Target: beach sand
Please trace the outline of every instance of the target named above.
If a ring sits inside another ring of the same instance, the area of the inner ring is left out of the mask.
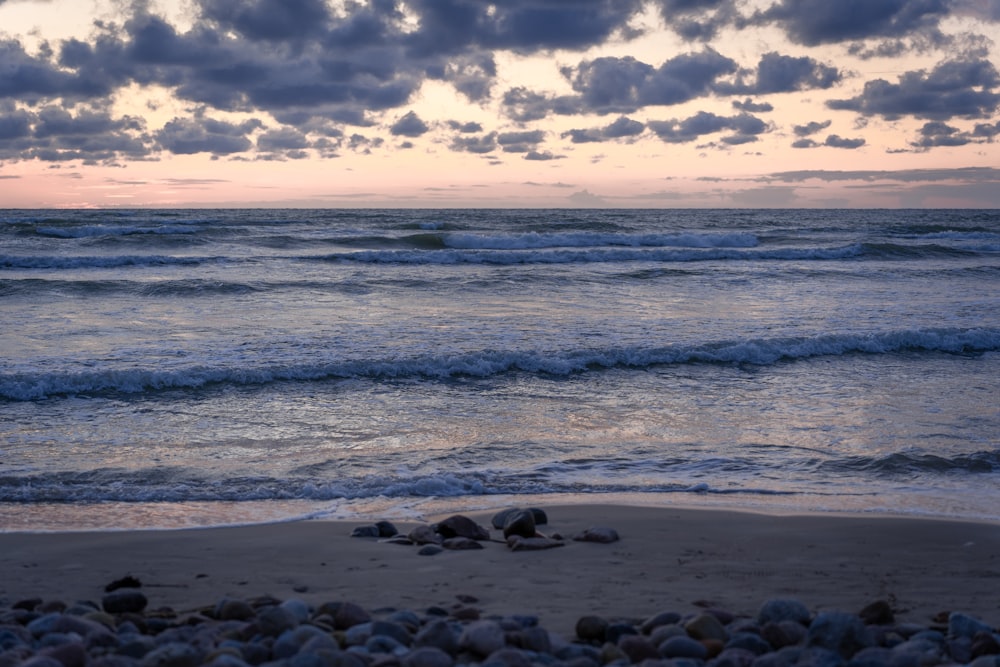
[[[270,595],[280,599],[299,598],[308,602],[353,601],[370,610],[386,607],[421,610],[433,605],[451,609],[466,595],[483,614],[536,614],[547,629],[571,637],[577,618],[592,613],[606,618],[641,619],[666,609],[684,614],[709,606],[753,616],[763,601],[773,598],[797,598],[814,612],[833,609],[853,612],[878,599],[890,601],[898,619],[928,625],[940,612],[961,611],[1000,626],[1000,525],[956,521],[868,516],[782,516],[729,511],[590,505],[544,507],[550,522],[538,530],[569,536],[591,525],[615,527],[622,539],[612,544],[572,542],[547,551],[511,552],[502,543],[486,543],[484,550],[448,551],[432,556],[418,556],[418,548],[348,536],[357,522],[311,521],[243,527],[156,531],[0,534],[0,596],[9,604],[24,598],[101,601],[105,584],[129,574],[140,579],[151,608],[166,606],[183,611],[214,604],[220,598]],[[490,513],[469,514],[488,528]],[[399,521],[396,525],[404,533],[417,523]]]

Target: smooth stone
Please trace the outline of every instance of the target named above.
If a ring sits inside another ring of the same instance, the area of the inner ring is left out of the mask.
[[[141,667],[196,667],[201,664],[202,654],[195,646],[186,643],[172,642],[158,647],[144,656],[140,662]]]
[[[809,628],[807,636],[808,646],[824,648],[839,653],[843,658],[848,659],[862,649],[872,645],[872,640],[867,628],[858,616],[842,612],[822,612],[814,619]]]
[[[363,622],[355,625],[347,629],[343,633],[344,641],[348,646],[363,645],[373,634],[371,622]]]
[[[371,617],[369,613],[357,604],[350,602],[343,602],[338,605],[333,617],[335,628],[339,630],[345,630],[357,625],[371,621]]]
[[[552,651],[552,642],[551,637],[548,631],[541,627],[535,626],[528,627],[521,631],[520,637],[522,648],[532,651],[536,653],[547,654]]]
[[[372,635],[364,644],[366,650],[370,653],[382,653],[389,654],[406,653],[406,648],[392,637],[387,635]]]
[[[1000,656],[990,655],[985,655],[974,659],[967,667],[1000,667]]]
[[[356,526],[352,531],[350,537],[356,537],[367,538],[380,536],[379,528],[375,524]]]
[[[589,615],[580,618],[577,622],[575,628],[576,636],[585,641],[599,641],[603,642],[609,625],[608,621],[600,617]]]
[[[654,615],[646,619],[640,626],[640,631],[644,634],[650,635],[656,628],[666,625],[673,625],[679,623],[682,617],[678,613],[670,611],[665,611]]]
[[[798,600],[790,599],[773,599],[765,602],[759,610],[756,619],[758,625],[763,626],[770,622],[777,623],[784,621],[793,621],[804,626],[809,626],[811,616],[807,607]]]
[[[747,632],[732,635],[725,645],[725,649],[735,648],[739,648],[747,650],[759,656],[773,651],[773,646],[759,635]]]
[[[744,649],[736,648],[723,650],[719,655],[712,659],[711,663],[712,667],[750,667],[757,657],[757,655]]]
[[[477,524],[470,518],[463,515],[454,515],[434,525],[434,531],[446,538],[462,537],[474,540],[486,540],[490,539],[489,531],[485,528]]]
[[[651,641],[658,646],[670,638],[679,636],[688,637],[687,633],[681,625],[673,624],[657,626],[649,635]]]
[[[474,539],[466,537],[451,537],[445,539],[442,545],[445,549],[452,550],[476,550],[484,548],[482,544]]]
[[[293,615],[298,623],[304,623],[309,620],[311,612],[309,605],[302,600],[293,598],[282,602],[279,606]]]
[[[859,612],[859,616],[866,625],[889,625],[895,622],[894,614],[890,604],[884,600],[878,600],[867,605]]]
[[[442,619],[435,619],[428,623],[417,632],[413,639],[413,645],[420,647],[433,647],[450,654],[456,653],[459,646],[459,636],[453,629],[450,623]]]
[[[638,630],[630,623],[619,622],[609,623],[605,633],[604,641],[612,643],[617,645],[623,636],[630,635],[639,635]]]
[[[139,579],[131,575],[127,575],[111,582],[105,586],[104,591],[109,593],[122,588],[141,588],[142,584]]]
[[[721,623],[714,615],[707,613],[702,613],[687,621],[683,626],[689,635],[695,639],[701,640],[706,639],[714,639],[725,642],[728,638],[728,634],[725,628]]]
[[[708,655],[708,649],[700,642],[688,636],[676,636],[668,639],[660,644],[658,650],[661,656],[668,658],[692,658],[700,660],[706,659]]]
[[[281,659],[291,657],[297,654],[303,647],[308,642],[313,638],[327,635],[322,630],[314,626],[308,625],[300,625],[281,634],[274,643],[272,650],[274,657]]]
[[[637,634],[622,636],[617,643],[618,647],[628,658],[632,664],[637,664],[647,659],[657,659],[661,656],[656,646],[646,637],[642,635]]]
[[[377,620],[372,622],[371,627],[372,636],[387,636],[391,638],[401,645],[407,646],[412,643],[412,637],[410,632],[401,624],[384,620]]]
[[[482,667],[531,667],[531,662],[525,654],[516,648],[507,647],[503,647],[492,653],[481,663]]]
[[[431,526],[427,525],[418,525],[412,529],[408,535],[409,539],[418,545],[433,544],[440,545],[444,539],[437,534]]]
[[[375,522],[375,526],[379,529],[379,537],[388,538],[397,535],[399,532],[394,524],[385,520]]]
[[[104,611],[111,614],[134,613],[140,613],[146,608],[148,601],[145,595],[136,589],[122,588],[107,594],[102,598],[102,606]]]
[[[261,634],[271,637],[277,637],[284,632],[297,626],[298,622],[296,618],[291,612],[284,608],[279,606],[265,607],[257,614],[256,623]]]
[[[772,645],[776,649],[780,649],[787,646],[797,645],[803,642],[807,635],[807,628],[795,621],[789,620],[775,622],[769,622],[762,627],[760,631],[762,638]]]
[[[432,544],[427,544],[418,551],[418,555],[423,556],[432,556],[441,553],[444,549],[440,546]]]
[[[489,620],[480,620],[471,623],[465,627],[459,640],[459,648],[469,651],[484,658],[505,645],[505,634],[499,623]]]
[[[575,535],[571,538],[575,541],[602,543],[606,544],[616,542],[620,539],[619,534],[613,528],[596,526],[592,526]]]
[[[973,658],[977,658],[984,655],[991,655],[1000,654],[1000,640],[990,632],[979,632],[973,637],[970,648]]]
[[[525,537],[517,535],[512,535],[506,539],[507,546],[512,551],[532,551],[543,550],[565,546],[565,542],[546,537]]]
[[[401,663],[402,667],[452,667],[454,664],[454,660],[449,653],[433,646],[423,646],[411,651],[402,658]]]
[[[255,616],[255,611],[246,601],[238,599],[224,598],[217,603],[214,611],[215,615],[219,620],[228,621],[232,620],[239,621],[243,621],[251,619]]]
[[[394,544],[398,545],[411,546],[415,544],[413,540],[407,536],[401,535],[396,535],[381,541],[388,544]]]
[[[518,510],[508,516],[503,527],[503,535],[505,539],[515,536],[527,538],[534,538],[536,531],[534,516],[530,511],[524,510]]]
[[[949,615],[948,622],[948,634],[953,637],[966,637],[971,638],[980,632],[992,632],[992,628],[984,623],[973,617],[963,613],[958,612],[954,612]]]

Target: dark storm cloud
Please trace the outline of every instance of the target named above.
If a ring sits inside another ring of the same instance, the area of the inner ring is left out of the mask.
[[[570,139],[572,143],[591,143],[638,136],[646,129],[644,124],[629,118],[622,116],[610,124],[600,128],[586,129],[573,129],[563,133],[561,137]]]
[[[750,19],[751,23],[761,24],[774,23],[780,26],[794,42],[809,46],[872,38],[897,37],[918,33],[936,33],[939,22],[949,14],[949,0],[839,0],[833,3],[829,0],[780,0],[767,9],[756,13]]]
[[[14,99],[34,104],[40,101],[56,98],[75,101],[107,97],[114,90],[115,80],[103,72],[95,71],[71,72],[57,67],[46,57],[29,55],[17,40],[0,39],[0,99]]]
[[[323,34],[331,18],[329,8],[324,0],[200,0],[202,17],[218,22],[221,25],[230,26],[241,34],[253,40],[300,40],[311,36]]]
[[[809,57],[794,57],[771,52],[762,56],[755,71],[742,71],[735,84],[722,83],[714,87],[716,91],[722,93],[758,95],[791,92],[812,89],[828,89],[840,81],[842,77],[840,72],[834,67],[823,64]]]
[[[390,128],[390,133],[395,136],[404,136],[412,138],[418,137],[429,131],[429,126],[422,120],[418,116],[415,112],[411,110],[394,123]]]
[[[737,13],[733,0],[656,0],[666,25],[684,39],[691,41],[698,40],[706,41],[716,36],[719,30],[736,19]]]
[[[935,120],[946,120],[956,117],[985,118],[995,112],[1000,102],[1000,94],[991,90],[1000,84],[1000,76],[992,63],[986,59],[953,60],[940,63],[931,72],[911,71],[899,76],[896,84],[882,79],[866,82],[862,94],[848,99],[831,100],[826,104],[831,109],[855,111],[864,115],[880,115],[890,120],[906,116]]]
[[[417,56],[444,53],[458,53],[471,46],[514,50],[522,53],[551,49],[581,49],[600,43],[627,23],[643,5],[642,0],[578,0],[574,2],[554,2],[550,0],[508,0],[496,4],[474,0],[413,0],[407,4],[420,16],[420,29],[406,39]]]
[[[483,129],[481,124],[477,122],[472,122],[472,121],[463,123],[455,120],[450,120],[446,122],[450,129],[463,133],[471,133],[482,132]]]
[[[310,147],[310,143],[307,136],[294,127],[284,127],[264,132],[258,137],[256,142],[259,150],[268,152],[281,153],[294,152],[296,156],[301,155],[301,151]]]
[[[262,125],[259,121],[250,121],[239,124],[235,124],[203,117],[175,118],[164,126],[156,135],[156,139],[165,150],[177,154],[209,153],[213,155],[226,155],[248,151],[253,145],[247,135]]]
[[[742,114],[726,117],[703,111],[683,120],[657,121],[648,121],[647,126],[663,141],[669,143],[685,143],[697,140],[703,136],[729,130],[734,133],[721,138],[722,142],[729,145],[737,145],[757,141],[757,136],[769,130],[767,124],[752,115]]]
[[[80,160],[88,164],[112,164],[124,159],[133,160],[147,159],[152,154],[153,142],[141,119],[128,116],[117,118],[102,110],[84,109],[75,113],[51,104],[35,110],[18,109],[8,102],[0,104],[0,159],[19,160],[37,159],[55,162]]]

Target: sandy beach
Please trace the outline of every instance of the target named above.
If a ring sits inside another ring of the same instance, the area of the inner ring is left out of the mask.
[[[574,542],[547,551],[513,552],[500,542],[487,542],[484,549],[420,556],[417,548],[349,536],[357,522],[315,521],[228,528],[158,531],[0,534],[0,596],[9,604],[27,598],[100,601],[105,585],[128,574],[140,579],[151,608],[169,606],[181,612],[212,604],[225,596],[248,598],[265,595],[309,602],[352,601],[368,609],[387,607],[421,610],[431,606],[454,608],[461,596],[484,614],[536,614],[548,629],[570,635],[578,618],[589,613],[607,618],[640,619],[666,609],[686,614],[708,606],[750,616],[769,598],[797,598],[813,611],[835,610],[855,612],[876,599],[889,601],[898,620],[929,624],[942,612],[963,611],[995,626],[1000,624],[1000,525],[955,521],[867,516],[780,516],[728,511],[581,505],[544,507],[550,523],[538,529],[568,537],[592,525],[613,527],[622,539],[612,544]],[[488,528],[492,512],[469,515]],[[417,523],[396,522],[403,533]]]

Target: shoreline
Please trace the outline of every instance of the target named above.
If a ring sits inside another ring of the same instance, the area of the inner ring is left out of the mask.
[[[500,542],[485,542],[481,551],[445,551],[433,556],[418,556],[418,548],[350,536],[352,528],[369,522],[324,519],[215,528],[34,533],[0,532],[0,566],[7,575],[0,583],[0,599],[9,604],[25,599],[100,602],[106,584],[130,574],[141,581],[151,608],[166,607],[189,612],[227,597],[297,599],[316,605],[331,601],[350,601],[367,608],[424,609],[431,606],[453,607],[460,597],[474,600],[483,614],[534,614],[549,629],[571,637],[576,620],[591,613],[610,618],[644,618],[665,610],[688,614],[705,607],[724,609],[739,616],[753,616],[768,598],[795,598],[814,612],[837,610],[855,613],[876,599],[889,602],[899,620],[927,624],[944,612],[963,612],[1000,626],[1000,599],[994,594],[1000,579],[1000,523],[877,515],[780,514],[716,509],[668,508],[604,504],[542,505],[550,521],[538,531],[570,536],[592,525],[614,527],[622,539],[610,545],[568,541],[563,547],[534,552],[513,552]],[[491,510],[466,513],[502,540],[501,532],[490,527]],[[421,522],[413,520],[392,521],[404,534]]]

